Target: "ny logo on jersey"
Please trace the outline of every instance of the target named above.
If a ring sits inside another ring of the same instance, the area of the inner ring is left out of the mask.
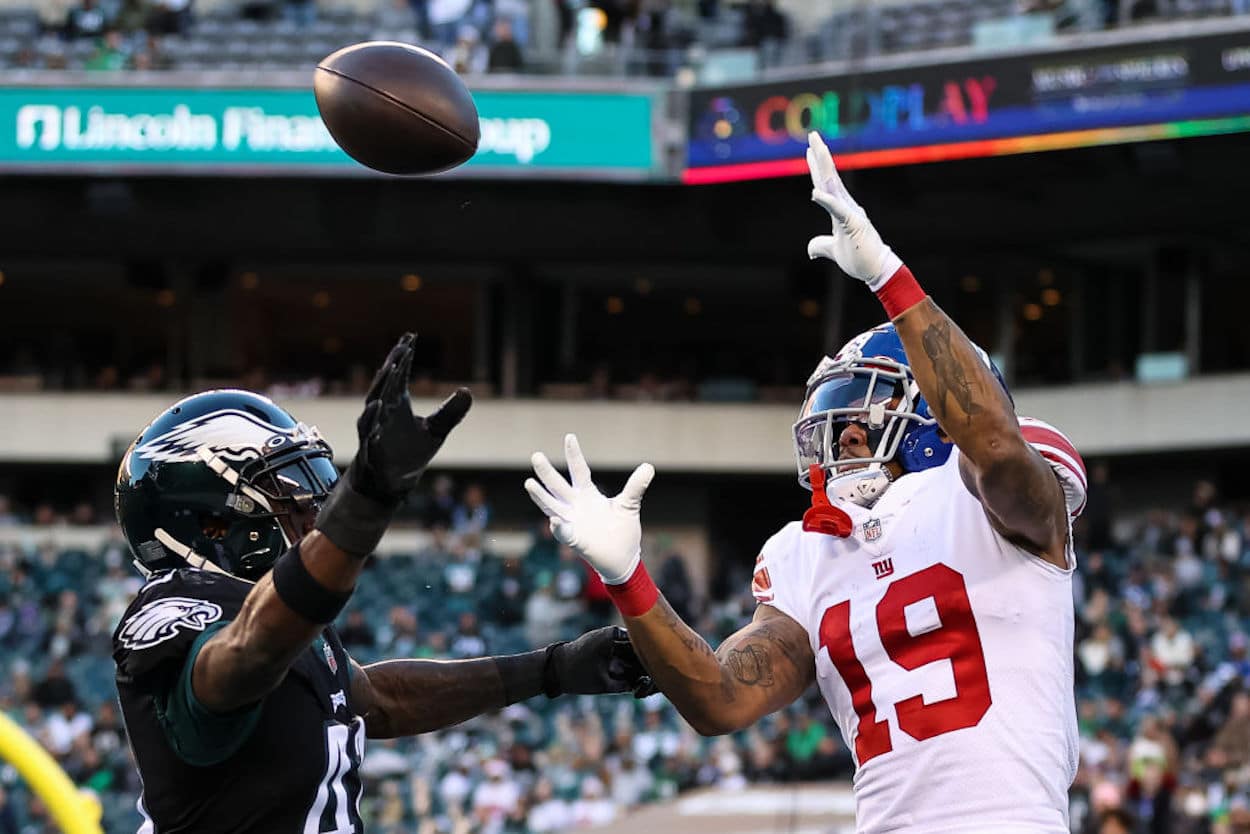
[[[892,558],[887,558],[872,563],[872,567],[874,571],[876,579],[879,580],[891,576],[894,572],[894,567],[892,562]]]

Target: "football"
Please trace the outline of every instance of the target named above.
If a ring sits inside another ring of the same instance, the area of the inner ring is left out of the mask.
[[[459,166],[477,151],[480,134],[478,114],[470,92],[455,71],[437,55],[419,47],[403,43],[378,41],[360,43],[338,50],[319,62],[314,74],[314,92],[319,112],[332,137],[347,154],[367,167],[384,173],[404,175],[431,174]]]

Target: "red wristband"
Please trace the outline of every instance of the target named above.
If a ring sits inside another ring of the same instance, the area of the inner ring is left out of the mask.
[[[892,320],[925,299],[927,295],[920,286],[907,266],[903,264],[886,283],[877,291],[877,295],[884,307],[888,317]]]
[[[618,584],[605,584],[606,589],[621,614],[627,617],[638,617],[648,612],[656,604],[659,594],[658,589],[649,575],[641,560],[626,582]]]

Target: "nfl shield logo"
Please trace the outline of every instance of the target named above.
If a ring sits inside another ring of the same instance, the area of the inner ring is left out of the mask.
[[[323,643],[323,648],[326,661],[332,673],[337,673],[337,662],[329,643]]]
[[[881,537],[882,531],[882,526],[880,520],[875,518],[869,520],[863,524],[863,536],[866,541],[875,541]]]

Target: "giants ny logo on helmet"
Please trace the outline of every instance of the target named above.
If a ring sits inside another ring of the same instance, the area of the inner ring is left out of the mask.
[[[165,434],[144,442],[135,449],[135,453],[142,458],[156,462],[170,462],[194,460],[200,447],[207,447],[223,459],[237,461],[255,458],[293,441],[316,441],[320,439],[316,429],[301,423],[290,429],[280,428],[244,411],[228,409],[212,412],[178,426]]]
[[[169,597],[156,600],[145,605],[125,622],[118,634],[118,639],[124,647],[133,650],[146,649],[171,639],[183,630],[202,632],[210,624],[220,619],[223,613],[221,607],[214,603],[203,600],[183,597]]]

